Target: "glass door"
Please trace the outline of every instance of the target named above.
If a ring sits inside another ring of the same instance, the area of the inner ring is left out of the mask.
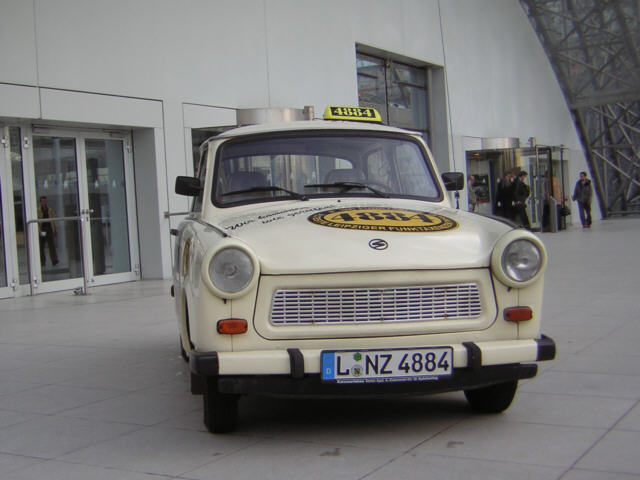
[[[88,268],[91,273],[91,284],[100,284],[139,279],[136,230],[133,186],[133,175],[129,137],[115,138],[111,136],[87,135],[81,137],[83,164],[83,196],[86,200],[83,212],[88,220],[87,255],[89,262]]]
[[[86,133],[37,128],[29,136],[28,161],[23,163],[23,171],[31,192],[26,201],[26,235],[29,248],[30,287],[33,294],[139,279],[133,184],[132,160],[129,135],[124,134]]]
[[[5,198],[6,194],[10,187],[3,184],[11,177],[6,173],[7,163],[3,150],[0,154],[0,298],[5,298],[13,295],[13,289],[9,286],[12,276],[12,272],[7,264],[8,255],[7,250],[8,239],[5,239],[5,233],[9,230],[5,224],[5,207],[8,203]],[[2,142],[3,148],[8,140],[3,135]]]
[[[27,227],[31,252],[38,252],[30,257],[33,280],[38,293],[49,291],[74,288],[83,277],[82,248],[82,229],[80,213],[80,201],[78,177],[77,142],[74,136],[67,133],[47,135],[32,134],[31,150],[32,161],[27,163],[34,193],[31,197],[27,210],[29,218]]]
[[[0,251],[0,297],[6,297],[28,293],[29,280],[28,261],[28,252],[25,233],[25,187],[23,179],[23,142],[27,140],[22,137],[21,130],[19,126],[0,126],[0,136],[2,140],[2,147],[0,151]]]

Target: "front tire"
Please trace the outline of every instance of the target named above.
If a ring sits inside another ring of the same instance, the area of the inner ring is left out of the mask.
[[[505,382],[476,389],[465,390],[464,393],[472,408],[477,411],[485,413],[498,413],[502,412],[508,408],[514,399],[517,389],[518,384],[517,380]]]
[[[234,431],[236,429],[238,418],[238,395],[230,394],[225,394],[214,391],[207,387],[203,396],[204,404],[204,423],[208,431],[212,433],[226,433]]]

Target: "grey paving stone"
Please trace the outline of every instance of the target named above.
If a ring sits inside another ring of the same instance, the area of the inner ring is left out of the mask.
[[[572,427],[513,422],[496,421],[491,414],[487,416],[462,422],[438,435],[415,449],[416,454],[425,453],[456,457],[501,461],[555,467],[569,467],[583,455],[603,434],[606,430],[581,427]]]
[[[616,426],[616,429],[622,429],[640,431],[640,401]]]
[[[29,413],[50,414],[59,413],[77,407],[90,404],[102,400],[116,396],[122,393],[108,390],[71,387],[56,385],[47,385],[16,393],[0,396],[0,408],[15,411]]]
[[[59,416],[43,416],[21,423],[0,429],[0,452],[46,459],[52,459],[102,441],[122,435],[139,427],[123,424],[90,421]]]
[[[635,400],[624,398],[606,398],[594,396],[545,394],[525,392],[519,392],[510,408],[503,414],[495,417],[495,421],[511,421],[542,424],[564,426],[590,427],[607,429],[613,427],[629,410],[635,404]]]
[[[618,375],[613,372],[608,374],[600,373],[583,373],[546,370],[533,381],[523,384],[521,391],[537,393],[568,394],[636,399],[640,398],[640,376]]]
[[[163,476],[133,472],[112,467],[106,468],[68,463],[55,461],[45,461],[33,466],[19,469],[12,472],[3,477],[3,480],[111,480],[162,480],[174,478],[174,477]]]
[[[57,459],[68,462],[105,467],[116,466],[121,469],[146,473],[177,475],[190,471],[237,451],[246,448],[257,441],[255,438],[229,435],[212,435],[208,433],[157,427],[148,427],[78,451]]]
[[[563,476],[561,480],[640,480],[640,475],[616,473],[597,471],[593,471],[574,468],[572,469]]]
[[[41,462],[44,460],[18,455],[0,454],[0,478],[6,479],[11,472],[22,469],[28,466],[36,464]]]
[[[414,480],[479,480],[483,479],[500,480],[557,480],[565,470],[562,468],[494,461],[470,459],[436,455],[420,454],[411,452],[388,464],[366,477],[367,480],[387,480],[391,479]]]
[[[68,410],[64,412],[65,416],[112,422],[116,422],[143,425],[153,425],[186,413],[201,405],[200,397],[195,397],[185,394],[181,395],[167,394],[161,396],[143,392],[137,392],[124,394],[102,401],[98,401],[86,406]]]
[[[640,432],[632,431],[623,431],[615,430],[610,432],[576,464],[577,468],[607,472],[626,473],[640,475]]]
[[[259,478],[263,480],[297,480],[356,479],[361,478],[394,458],[393,454],[378,450],[362,449],[318,443],[292,441],[284,438],[272,438],[254,444],[202,467],[185,473],[181,476],[191,479],[208,480],[239,478]]]

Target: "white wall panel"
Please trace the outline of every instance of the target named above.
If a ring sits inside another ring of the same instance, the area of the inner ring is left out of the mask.
[[[163,127],[163,120],[162,103],[158,101],[129,98],[122,97],[47,89],[40,89],[41,98],[42,118],[48,120],[67,121],[119,125],[150,127]]]
[[[164,142],[162,129],[140,129],[133,132],[134,155],[134,164],[136,179],[136,193],[141,269],[143,278],[169,278],[171,273],[171,265],[169,223],[162,213],[168,209],[167,192],[166,188],[167,182],[164,160]]]
[[[456,0],[455,2],[441,1],[450,110],[453,126],[453,134],[483,137],[517,137],[524,140],[532,136],[539,138],[537,143],[579,145],[570,115],[557,81],[549,63],[520,5],[514,0]]]
[[[36,37],[33,5],[33,1],[17,0],[0,0],[0,46],[2,46],[2,52],[0,64],[0,82],[33,85],[37,84],[37,71],[35,41]]]
[[[193,103],[242,106],[264,103],[266,96],[266,51],[262,2],[251,0],[187,0],[178,2],[165,0],[112,0],[108,2],[80,0],[36,0],[40,81],[43,86],[148,98],[176,99]]]
[[[266,22],[268,61],[269,103],[255,107],[290,107],[301,108],[306,105],[313,105],[321,113],[327,104],[353,104],[357,99],[357,92],[355,58],[355,46],[351,36],[350,20],[347,15],[336,14],[336,2],[317,2],[309,0],[298,1],[284,0],[266,0]]]
[[[236,109],[220,108],[202,105],[183,104],[184,128],[203,128],[219,126],[227,126],[236,124]]]
[[[438,6],[438,0],[398,0],[394,1],[382,0],[357,0],[348,2],[336,1],[333,14],[348,16],[349,25],[353,32],[353,41],[426,62],[439,65],[444,64],[443,57]]]
[[[40,105],[38,93],[38,89],[34,87],[28,87],[16,85],[0,84],[0,117],[40,118]]]

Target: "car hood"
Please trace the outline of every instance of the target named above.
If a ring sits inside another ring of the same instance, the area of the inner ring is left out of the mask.
[[[489,267],[492,249],[498,238],[511,229],[509,225],[493,219],[436,204],[410,200],[373,198],[343,199],[316,199],[304,202],[279,202],[218,210],[211,222],[232,238],[239,240],[255,252],[260,262],[262,274],[290,274],[427,269],[453,269]]]

